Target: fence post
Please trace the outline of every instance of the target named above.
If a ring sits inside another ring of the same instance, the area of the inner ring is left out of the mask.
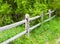
[[[44,15],[43,10],[41,13],[41,20],[43,23]]]
[[[29,38],[29,30],[30,32],[29,27],[30,27],[29,24],[29,14],[26,14],[25,17],[26,22],[25,23],[25,29],[27,30],[27,34]]]
[[[54,15],[58,16],[57,15],[57,10],[54,10]]]
[[[49,8],[48,12],[49,14],[49,18],[51,18],[51,10]]]

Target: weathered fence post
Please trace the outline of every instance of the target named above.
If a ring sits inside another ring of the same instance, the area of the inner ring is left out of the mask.
[[[25,17],[26,22],[25,23],[25,29],[27,30],[27,34],[29,38],[29,26],[30,28],[29,23],[29,14],[26,14]]]
[[[41,20],[43,23],[44,15],[43,10],[41,13]]]
[[[49,8],[48,12],[49,14],[49,18],[51,18],[51,10]]]

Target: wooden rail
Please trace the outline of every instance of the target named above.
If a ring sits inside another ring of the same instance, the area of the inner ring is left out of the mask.
[[[6,26],[0,27],[0,32],[6,30],[14,27],[22,24],[26,22],[26,20],[22,20],[24,21],[20,21],[12,24]]]
[[[30,32],[30,31],[34,29],[35,28],[36,28],[42,24],[49,21],[55,17],[56,16],[55,14],[52,18],[51,15],[51,13],[55,11],[53,11],[49,10],[48,14],[49,12],[49,19],[45,20],[43,20],[44,15],[42,11],[42,14],[40,16],[32,17],[34,18],[29,18],[29,14],[26,14],[25,16],[25,20],[20,21],[13,24],[8,25],[3,27],[0,27],[0,32],[6,30],[6,29],[10,29],[11,28],[22,24],[25,23],[25,31],[22,32],[18,34],[13,37],[12,37],[9,39],[1,43],[2,44],[7,44],[18,38],[27,33],[28,37]],[[36,26],[30,27],[29,25],[29,21],[30,21],[40,18],[41,17],[42,22],[35,25]]]

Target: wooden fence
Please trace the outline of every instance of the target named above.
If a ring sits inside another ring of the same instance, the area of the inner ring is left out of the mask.
[[[7,44],[18,38],[27,33],[28,37],[30,32],[30,31],[34,29],[35,28],[36,28],[42,24],[48,21],[49,21],[55,17],[57,15],[51,16],[51,14],[55,11],[53,10],[54,11],[49,10],[48,13],[45,13],[50,17],[46,20],[42,20],[44,19],[44,15],[42,11],[42,14],[39,16],[38,16],[30,18],[28,13],[27,15],[26,13],[25,18],[25,19],[21,21],[11,24],[6,26],[0,27],[0,32],[1,32],[8,29],[12,28],[16,26],[18,26],[25,23],[25,31],[22,32],[18,34],[13,37],[12,37],[9,39],[1,43],[2,44]],[[42,22],[43,23],[39,23],[32,27],[29,26],[29,22],[36,19],[40,18],[41,18]]]

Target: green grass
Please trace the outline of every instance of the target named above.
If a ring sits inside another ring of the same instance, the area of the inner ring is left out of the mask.
[[[51,43],[49,44],[54,44],[55,39],[59,37],[60,37],[60,18],[58,17],[59,18],[55,18],[52,20],[43,24],[35,29],[31,31],[30,36],[31,37],[27,37],[27,35],[25,35],[11,42],[10,44],[44,44],[48,41]],[[24,29],[24,27],[23,26],[20,26],[13,28],[9,30],[6,30],[0,33],[0,43],[8,39],[9,38],[10,38],[15,35],[23,31]]]

